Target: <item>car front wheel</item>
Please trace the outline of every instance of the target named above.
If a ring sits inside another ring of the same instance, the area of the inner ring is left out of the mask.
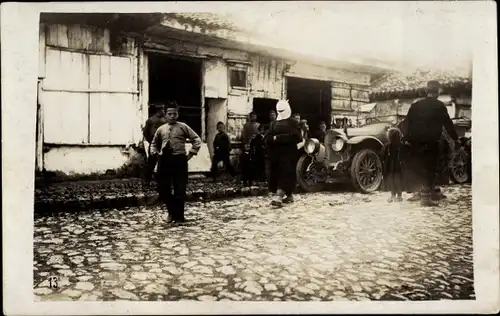
[[[351,164],[351,179],[354,186],[357,190],[363,193],[370,193],[379,189],[381,185],[383,177],[382,167],[382,163],[377,153],[369,149],[363,149],[355,154]]]
[[[324,185],[327,171],[323,163],[314,161],[313,157],[306,155],[302,155],[299,159],[296,166],[296,170],[297,182],[301,189],[307,192],[317,192],[322,190]]]

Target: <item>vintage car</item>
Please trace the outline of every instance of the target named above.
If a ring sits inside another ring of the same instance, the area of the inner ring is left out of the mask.
[[[320,191],[327,182],[346,182],[350,181],[357,190],[363,193],[369,193],[379,189],[383,181],[382,152],[383,146],[388,143],[387,130],[395,125],[389,122],[382,122],[378,120],[373,120],[369,123],[357,128],[335,129],[328,130],[323,144],[316,138],[307,139],[303,147],[303,153],[299,159],[296,168],[297,181],[300,187],[307,192]],[[451,150],[443,135],[443,139],[437,178],[442,179],[442,183],[447,183],[449,179],[456,183],[464,183],[470,181],[471,176],[471,140],[455,121],[455,127],[460,137],[460,146],[455,151]],[[401,128],[402,122],[396,126]]]
[[[307,192],[314,192],[322,189],[326,182],[343,182],[350,181],[359,192],[368,193],[378,190],[382,183],[383,178],[382,159],[381,155],[383,147],[388,141],[387,130],[394,125],[389,122],[375,122],[361,127],[338,129],[331,129],[326,132],[324,143],[315,138],[307,139],[303,147],[303,153],[299,159],[296,168],[297,180],[300,187]]]

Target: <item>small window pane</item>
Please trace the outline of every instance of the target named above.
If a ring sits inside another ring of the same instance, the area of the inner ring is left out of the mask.
[[[232,69],[230,72],[230,83],[232,87],[246,87],[247,85],[247,72],[244,70],[236,70]]]

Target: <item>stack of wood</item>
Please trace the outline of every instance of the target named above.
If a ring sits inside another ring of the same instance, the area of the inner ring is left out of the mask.
[[[356,111],[358,107],[362,104],[368,103],[370,101],[369,98],[370,91],[362,86],[345,84],[343,83],[332,83],[332,110],[351,111]]]

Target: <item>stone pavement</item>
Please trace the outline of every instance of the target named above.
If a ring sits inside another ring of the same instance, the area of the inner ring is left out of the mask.
[[[421,208],[417,202],[387,203],[388,194],[381,192],[369,195],[347,192],[296,195],[296,202],[281,209],[270,209],[268,197],[250,197],[222,201],[188,203],[187,217],[194,221],[184,226],[172,227],[164,223],[164,212],[158,207],[99,211],[36,218],[34,230],[34,292],[37,300],[199,300],[203,301],[228,300],[391,300],[474,299],[473,279],[471,186],[446,186],[443,191],[448,197],[439,208]],[[57,288],[53,288],[57,277]]]

